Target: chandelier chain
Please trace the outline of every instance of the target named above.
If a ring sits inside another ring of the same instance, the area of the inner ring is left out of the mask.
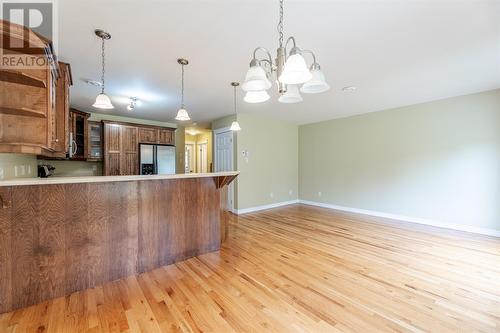
[[[284,0],[280,0],[279,22],[278,25],[277,29],[279,34],[279,46],[282,47],[283,47],[284,35],[283,31],[284,27],[284,3],[283,5]]]
[[[182,63],[181,68],[182,66],[182,71],[181,88],[181,107],[182,109],[186,108],[184,106],[184,66]]]
[[[102,66],[101,81],[102,85],[101,90],[102,94],[104,94],[105,88],[105,40],[104,38],[100,38],[102,39],[101,53],[102,59]]]

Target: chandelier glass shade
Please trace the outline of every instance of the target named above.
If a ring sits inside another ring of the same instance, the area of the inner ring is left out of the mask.
[[[251,66],[247,72],[245,79],[245,82],[241,88],[245,91],[255,91],[268,90],[272,85],[271,81],[269,80],[265,71],[260,65],[256,64],[253,66]]]
[[[296,103],[303,101],[303,99],[299,92],[299,90],[298,86],[293,84],[288,84],[287,87],[286,93],[281,95],[278,100],[281,103],[285,103],[289,104]]]
[[[300,91],[303,93],[311,93],[309,94],[321,93],[329,90],[331,88],[330,87],[326,81],[325,76],[321,70],[318,65],[318,68],[314,69],[311,70],[312,78],[301,87]]]
[[[113,109],[114,107],[111,102],[110,98],[104,93],[100,93],[96,98],[95,102],[92,106],[96,108],[103,109]]]
[[[175,118],[176,120],[181,121],[189,121],[190,119],[189,115],[186,109],[182,108],[180,109],[179,109]]]
[[[267,92],[272,86],[272,81],[275,81],[280,95],[278,101],[284,103],[297,103],[303,100],[299,93],[318,93],[327,91],[330,87],[327,82],[314,53],[312,51],[299,48],[296,43],[295,39],[292,35],[284,43],[283,22],[283,0],[280,0],[280,11],[278,28],[279,36],[279,45],[277,49],[277,54],[273,61],[270,51],[263,47],[258,47],[254,50],[252,59],[248,70],[242,88],[246,93],[244,101],[248,103],[259,103],[267,101],[270,97]],[[312,58],[312,64],[308,67],[305,57],[306,54]],[[296,85],[304,85],[299,89]],[[258,57],[259,52],[264,56]],[[288,94],[287,89],[293,90]],[[291,49],[287,48],[291,42]]]
[[[263,91],[248,91],[244,97],[244,101],[248,103],[261,103],[266,101],[270,99],[270,97],[266,90],[261,90]]]

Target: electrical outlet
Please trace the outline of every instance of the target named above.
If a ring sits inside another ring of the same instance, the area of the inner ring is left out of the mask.
[[[274,198],[274,194],[272,191],[270,194],[271,199],[272,198]]]
[[[318,192],[318,197],[322,197],[322,192]]]
[[[293,194],[293,190],[289,190],[289,196],[292,196]]]
[[[19,168],[16,164],[16,166],[14,166],[14,173],[15,177],[18,177],[19,173]]]

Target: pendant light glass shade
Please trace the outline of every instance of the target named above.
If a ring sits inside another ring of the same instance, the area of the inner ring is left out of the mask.
[[[180,109],[179,109],[176,117],[175,118],[176,120],[181,121],[189,121],[190,119],[190,118],[186,109],[182,108]]]
[[[330,89],[330,87],[326,81],[325,77],[323,73],[320,69],[314,69],[310,72],[312,73],[312,79],[304,84],[301,88],[300,91],[304,93],[310,93],[310,94],[326,92]]]
[[[94,104],[92,106],[96,108],[103,109],[114,109],[114,107],[111,102],[109,97],[106,94],[102,93],[97,96],[97,97]]]
[[[289,104],[294,103],[298,103],[303,101],[303,99],[299,92],[297,85],[287,85],[287,92],[279,97],[278,101],[281,103],[287,103]]]
[[[250,67],[246,74],[245,81],[242,86],[243,91],[255,91],[268,90],[272,85],[271,81],[267,77],[265,70],[261,66],[255,65]]]
[[[248,91],[244,97],[244,101],[248,103],[261,103],[267,101],[270,97],[267,91],[263,90],[261,91]]]
[[[311,80],[312,76],[311,72],[309,70],[303,57],[300,53],[296,53],[289,56],[285,63],[283,72],[279,78],[279,82],[286,84],[301,84]]]
[[[241,128],[238,122],[237,121],[233,121],[235,122],[232,122],[230,129],[232,131],[240,131],[241,129]]]

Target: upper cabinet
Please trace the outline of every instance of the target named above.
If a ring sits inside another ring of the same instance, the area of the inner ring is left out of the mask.
[[[51,157],[63,157],[68,146],[66,140],[66,132],[68,117],[68,105],[69,87],[71,83],[71,71],[68,64],[58,63],[55,56],[52,52],[52,43],[22,26],[2,21],[0,25],[0,39],[6,42],[1,45],[4,59],[6,55],[15,59],[33,59],[37,66],[16,66],[4,66],[0,68],[0,153],[24,153],[41,155]],[[29,48],[14,48],[10,45],[29,45]]]
[[[88,150],[88,154],[87,161],[103,161],[103,128],[101,122],[92,121],[88,121],[88,140],[87,144]]]
[[[70,159],[77,160],[86,160],[88,153],[88,119],[91,114],[73,109],[71,109],[69,115],[70,122],[69,131],[69,140],[70,142],[68,156]]]

